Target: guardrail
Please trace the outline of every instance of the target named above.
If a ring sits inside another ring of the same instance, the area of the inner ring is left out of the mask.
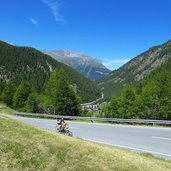
[[[61,118],[73,120],[82,120],[99,121],[103,121],[119,123],[134,123],[145,124],[149,124],[166,125],[171,125],[171,120],[154,120],[138,119],[126,119],[110,118],[103,118],[91,117],[87,117],[71,116],[56,115],[48,114],[40,114],[32,113],[18,112],[13,113],[17,115],[28,116],[40,117],[53,118]]]

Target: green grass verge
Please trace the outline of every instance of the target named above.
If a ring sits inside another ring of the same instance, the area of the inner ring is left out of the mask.
[[[69,171],[67,170],[79,171],[83,170],[88,171],[102,170],[123,171],[171,171],[171,162],[166,160],[159,159],[147,154],[140,154],[126,150],[109,146],[101,145],[94,143],[66,136],[28,125],[19,121],[14,120],[0,115],[0,170],[14,170],[31,170],[29,171],[39,170],[54,171],[58,170]]]
[[[0,113],[8,114],[12,114],[16,111],[6,106],[6,104],[0,102]]]

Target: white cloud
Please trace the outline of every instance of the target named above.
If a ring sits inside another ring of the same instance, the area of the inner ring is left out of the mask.
[[[57,0],[41,0],[42,2],[50,8],[56,21],[59,22],[65,22],[65,20],[61,14],[60,15],[59,8],[60,4],[59,3]]]
[[[104,66],[105,66],[111,70],[113,70],[117,69],[129,61],[131,59],[125,58],[121,58],[119,59],[109,60],[105,60],[102,62]]]
[[[37,27],[38,25],[38,21],[32,18],[29,19],[32,24]]]

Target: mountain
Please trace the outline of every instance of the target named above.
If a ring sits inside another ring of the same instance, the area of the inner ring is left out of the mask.
[[[70,51],[66,50],[48,51],[46,50],[42,51],[42,52],[52,57],[58,61],[63,63],[73,68],[83,75],[92,80],[98,80],[104,77],[110,73],[111,71],[104,66],[100,61],[92,58],[86,55],[82,54],[74,53]]]
[[[100,97],[100,90],[93,81],[91,81],[86,78],[80,74],[70,67],[64,64],[59,62],[47,55],[46,55],[39,51],[33,48],[29,47],[22,47],[14,46],[5,42],[1,41],[0,42],[0,78],[6,81],[7,82],[11,80],[18,86],[23,80],[29,81],[32,86],[32,88],[39,92],[43,92],[45,85],[46,82],[49,77],[50,74],[54,69],[61,68],[65,71],[72,85],[82,100],[82,102],[88,102],[94,100],[99,97]]]
[[[112,72],[105,78],[99,81],[98,84],[104,92],[105,97],[110,98],[113,94],[118,95],[120,94],[122,89],[125,84],[135,85],[139,82],[145,78],[146,78],[156,69],[170,60],[171,60],[171,40],[161,45],[150,48],[149,50],[137,56],[117,70]]]
[[[162,76],[166,77],[169,85],[171,85],[171,59],[169,59],[169,60],[160,66],[155,69],[155,70],[151,72],[149,76],[148,76],[144,79],[139,82],[138,83],[136,86],[137,89],[141,88],[139,89],[141,89],[145,87],[147,85],[151,83],[153,83],[157,81],[155,80],[159,81]],[[166,83],[166,80],[165,81]]]

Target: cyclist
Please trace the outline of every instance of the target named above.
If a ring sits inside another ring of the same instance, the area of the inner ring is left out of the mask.
[[[64,132],[67,126],[67,125],[63,118],[59,119],[61,120],[58,120],[57,124],[58,124],[61,132]]]

